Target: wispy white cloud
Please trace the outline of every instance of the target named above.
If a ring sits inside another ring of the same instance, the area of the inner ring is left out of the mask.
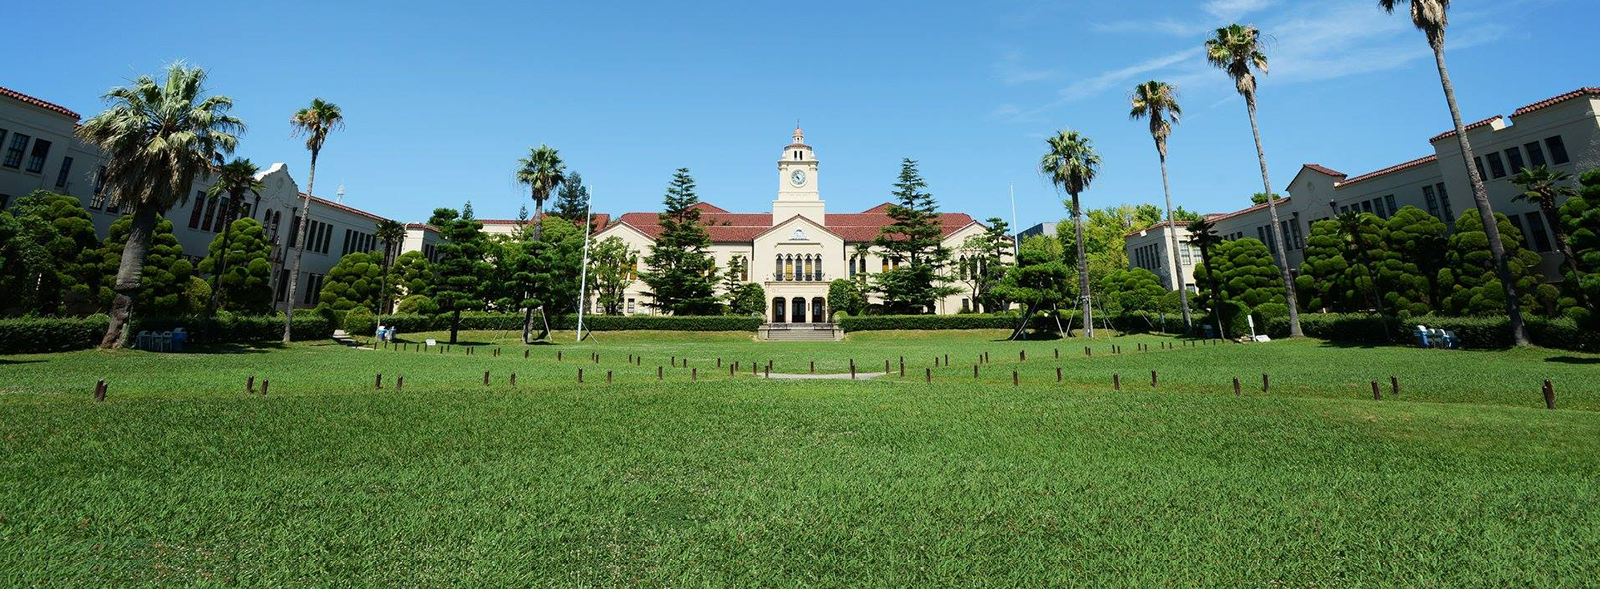
[[[1104,33],[1153,33],[1174,36],[1189,36],[1197,34],[1209,28],[1193,21],[1182,21],[1169,17],[1153,21],[1121,21],[1105,23],[1096,23],[1091,25],[1092,30]]]
[[[1055,76],[1055,72],[1046,68],[1029,67],[1025,62],[1025,57],[1021,51],[1013,49],[1005,51],[1000,59],[994,66],[997,77],[1007,85],[1015,85],[1046,80]]]
[[[1321,83],[1345,77],[1401,69],[1431,57],[1427,45],[1405,15],[1388,15],[1367,0],[1310,0],[1274,7],[1275,0],[1213,0],[1201,6],[1208,14],[1243,14],[1270,9],[1259,16],[1270,64],[1270,74],[1263,79],[1263,85]],[[1032,109],[1011,104],[1004,111],[997,109],[991,116],[1016,121],[1035,121],[1044,113],[1073,102],[1099,96],[1148,75],[1173,83],[1189,94],[1224,105],[1232,98],[1233,90],[1226,77],[1209,66],[1196,46],[1080,78],[1057,90],[1054,98]],[[1460,49],[1497,41],[1515,29],[1501,10],[1494,14],[1465,13],[1453,20],[1451,49]],[[1100,31],[1139,31],[1132,22],[1094,25]],[[1183,24],[1175,21],[1168,27],[1173,34]]]
[[[1258,12],[1275,4],[1277,0],[1210,0],[1203,5],[1203,9],[1214,18],[1222,20],[1233,20],[1254,12]]]

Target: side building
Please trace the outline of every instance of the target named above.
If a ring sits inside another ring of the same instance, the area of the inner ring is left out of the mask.
[[[346,253],[383,250],[384,245],[376,240],[376,224],[386,218],[336,201],[312,196],[309,216],[303,214],[306,199],[285,163],[273,163],[257,176],[264,186],[259,196],[249,196],[236,208],[236,218],[252,218],[262,223],[272,245],[275,308],[315,306],[325,277]],[[101,182],[107,160],[97,147],[82,142],[74,133],[82,117],[67,108],[9,89],[0,88],[0,210],[14,205],[17,199],[40,189],[79,198],[103,240],[112,223],[129,211]],[[194,181],[194,193],[165,212],[186,257],[196,263],[206,256],[210,243],[233,219],[224,218],[226,198],[206,198],[205,193],[214,180],[204,175]],[[287,301],[288,264],[298,241],[300,222],[309,222],[295,301]],[[437,239],[437,233],[421,227],[390,255],[426,247]]]
[[[1550,236],[1549,222],[1535,204],[1511,200],[1522,191],[1510,180],[1522,168],[1543,165],[1576,177],[1582,172],[1600,167],[1600,87],[1581,88],[1516,109],[1509,117],[1497,115],[1465,127],[1475,155],[1473,164],[1482,176],[1493,210],[1504,214],[1522,234],[1523,245],[1543,256],[1541,271],[1549,282],[1559,282],[1561,257]],[[1404,206],[1415,206],[1452,225],[1459,216],[1476,214],[1473,194],[1454,130],[1431,137],[1431,154],[1354,177],[1319,164],[1305,164],[1287,186],[1288,197],[1276,201],[1291,272],[1297,272],[1304,259],[1305,239],[1312,223],[1349,211],[1369,212],[1387,219]],[[1185,249],[1193,250],[1186,225],[1162,224],[1128,233],[1126,246],[1131,265],[1153,270],[1171,288],[1179,275],[1192,289],[1194,266],[1200,263],[1199,254],[1180,252],[1180,268],[1170,268],[1168,232],[1176,231]],[[1206,215],[1223,239],[1253,237],[1265,242],[1276,257],[1275,240],[1266,203],[1234,212]]]

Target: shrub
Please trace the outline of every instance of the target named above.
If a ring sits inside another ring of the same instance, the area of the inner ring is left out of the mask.
[[[168,331],[182,327],[189,335],[189,342],[197,344],[218,344],[281,340],[284,319],[282,315],[240,316],[220,315],[216,317],[163,317],[136,318],[130,332],[136,335],[140,331]],[[295,314],[292,327],[292,339],[296,341],[308,341],[331,338],[334,328],[333,323],[325,317],[314,313]]]
[[[0,353],[11,354],[57,352],[91,348],[97,345],[108,329],[108,317],[102,313],[82,318],[23,318],[0,320]]]
[[[343,320],[344,330],[350,334],[362,335],[375,333],[377,325],[377,318],[371,310],[363,306],[358,306],[348,311]]]
[[[438,308],[431,298],[421,294],[414,294],[406,297],[400,302],[396,308],[397,313],[404,314],[434,314],[438,312]]]
[[[1485,349],[1507,348],[1512,345],[1508,317],[1459,317],[1428,315],[1401,320],[1386,319],[1395,344],[1410,345],[1414,343],[1412,331],[1418,325],[1455,332],[1462,348]],[[1377,315],[1359,314],[1316,313],[1301,315],[1302,328],[1307,336],[1339,342],[1371,344],[1391,343],[1385,332],[1383,320]],[[1600,351],[1600,333],[1583,329],[1574,321],[1568,318],[1550,319],[1527,316],[1527,324],[1533,344],[1550,348],[1586,351]],[[1269,323],[1268,332],[1280,338],[1288,333],[1286,318],[1274,318]]]

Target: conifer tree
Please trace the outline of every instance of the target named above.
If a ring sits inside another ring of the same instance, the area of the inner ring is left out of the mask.
[[[137,312],[156,317],[180,316],[194,312],[204,305],[205,300],[195,298],[199,291],[190,282],[201,282],[194,275],[194,267],[183,255],[182,247],[173,234],[174,224],[158,215],[150,239],[150,246],[144,260],[141,282],[142,286],[133,299],[131,308]],[[115,276],[120,266],[125,245],[134,222],[133,215],[124,215],[112,224],[98,252],[100,272],[105,276]],[[116,294],[110,284],[101,284],[99,298],[103,305],[110,307]]]
[[[270,247],[264,229],[255,219],[238,219],[230,224],[226,232],[213,240],[208,249],[208,256],[200,262],[198,268],[201,273],[216,274],[218,266],[222,268],[221,275],[215,278],[214,299],[221,310],[250,314],[262,314],[270,311],[272,301]],[[219,264],[225,256],[227,262]]]
[[[711,241],[700,215],[694,181],[687,168],[680,168],[674,174],[663,199],[664,209],[659,216],[661,231],[646,259],[648,269],[640,276],[649,288],[647,304],[659,312],[677,315],[701,315],[718,314],[721,308],[715,290],[717,279],[714,260],[709,253]]]
[[[1442,307],[1443,312],[1454,315],[1479,316],[1499,315],[1507,313],[1505,294],[1483,225],[1477,216],[1465,215],[1457,219],[1454,233],[1449,240],[1446,268],[1439,273],[1439,281],[1446,294]],[[1524,247],[1522,235],[1503,213],[1495,213],[1499,232],[1502,237],[1506,263],[1513,278],[1512,290],[1516,295],[1522,309],[1532,311],[1542,309],[1553,312],[1557,298],[1552,285],[1540,285],[1538,271],[1541,260],[1540,256]]]
[[[1449,227],[1442,221],[1414,206],[1404,206],[1388,220],[1386,245],[1389,251],[1400,255],[1403,260],[1415,268],[1415,277],[1408,280],[1424,294],[1423,300],[1429,310],[1439,310],[1444,296],[1439,283],[1439,271],[1445,267],[1445,259],[1449,244]]]
[[[432,264],[431,297],[439,312],[450,314],[450,343],[457,343],[461,312],[471,310],[480,310],[484,307],[483,292],[487,277],[494,269],[486,260],[489,244],[482,231],[482,223],[472,218],[471,205],[468,201],[462,213],[446,208],[435,209],[428,224],[438,229],[443,240],[436,246],[437,263]]]
[[[947,281],[941,271],[948,261],[951,252],[941,244],[943,230],[934,197],[926,191],[927,184],[921,176],[915,160],[907,158],[902,160],[902,166],[887,213],[893,223],[882,228],[874,243],[879,250],[879,255],[891,260],[892,269],[877,275],[874,287],[889,313],[933,313],[937,299],[960,290],[943,284]]]
[[[589,189],[583,183],[582,177],[578,172],[569,170],[564,179],[560,184],[553,207],[556,216],[566,219],[581,227],[585,220],[585,216],[589,202]]]
[[[82,314],[93,311],[92,300],[102,275],[95,254],[99,244],[91,218],[77,198],[40,190],[18,200],[11,209],[0,213],[10,219],[12,233],[0,241],[0,260],[0,292],[5,292],[5,310],[12,313],[67,314]]]

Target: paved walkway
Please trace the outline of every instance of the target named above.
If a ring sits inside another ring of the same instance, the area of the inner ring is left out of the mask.
[[[848,373],[826,374],[791,374],[775,373],[764,378],[777,379],[813,379],[836,380],[849,380],[853,377]],[[881,377],[888,376],[888,373],[861,373],[857,372],[855,379],[860,380],[872,379]]]

